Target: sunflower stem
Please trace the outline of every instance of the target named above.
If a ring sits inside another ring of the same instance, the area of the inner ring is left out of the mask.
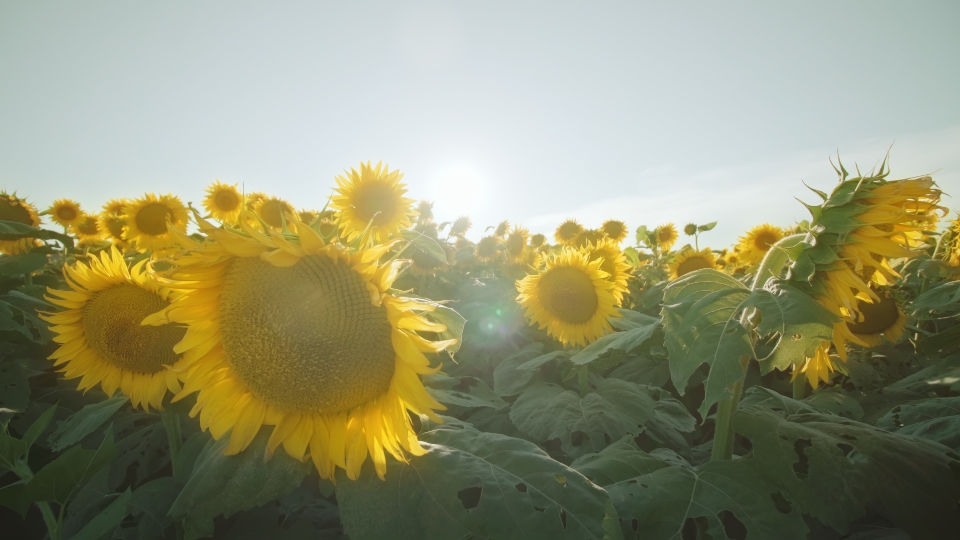
[[[45,501],[36,503],[40,510],[51,540],[60,540],[60,526],[55,516],[49,503]]]
[[[751,288],[756,289],[761,288],[770,277],[779,277],[785,265],[791,260],[787,250],[796,246],[806,238],[806,234],[797,234],[785,237],[770,247],[761,263],[755,276],[754,282]]]
[[[805,398],[806,386],[807,382],[805,377],[799,374],[793,381],[792,386],[792,395],[793,399],[797,400],[801,400]]]
[[[182,443],[182,433],[179,419],[179,415],[171,411],[162,411],[161,416],[162,422],[167,433],[169,452],[173,476],[177,477],[177,462],[179,453]]]
[[[727,386],[731,396],[718,401],[716,416],[716,425],[711,456],[712,461],[732,459],[734,436],[733,418],[739,404],[743,387],[743,377],[740,380]],[[751,357],[748,355],[742,355],[740,359],[740,365],[744,375]]]
[[[580,397],[582,398],[586,396],[589,392],[589,371],[587,366],[583,366],[578,373],[578,378]]]

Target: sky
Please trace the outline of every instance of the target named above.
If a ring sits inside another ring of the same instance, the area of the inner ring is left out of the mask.
[[[930,173],[947,194],[960,195],[960,1],[664,2],[485,1],[481,2],[247,2],[243,1],[91,2],[0,2],[0,186],[45,207],[61,196],[79,200],[86,210],[97,210],[108,198],[169,191],[199,206],[204,188],[216,179],[283,197],[299,208],[322,208],[342,171],[372,159],[403,171],[412,198],[434,200],[440,222],[469,214],[475,225],[471,238],[503,219],[549,235],[567,217],[593,227],[612,217],[630,226],[720,222],[700,243],[724,248],[751,226],[766,222],[787,226],[808,216],[796,198],[816,200],[802,183],[828,191],[837,180],[827,158],[839,153],[845,164],[869,170],[890,150],[893,179]]]

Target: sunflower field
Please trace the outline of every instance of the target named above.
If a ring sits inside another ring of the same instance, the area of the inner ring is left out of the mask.
[[[431,202],[411,200],[401,172],[367,162],[338,176],[330,199],[307,206],[215,181],[204,200],[186,204],[174,194],[109,200],[94,214],[67,198],[36,204],[7,191],[0,194],[0,508],[4,538],[96,539],[647,539],[931,539],[960,538],[960,221],[952,221],[931,176],[892,179],[886,163],[866,174],[852,174],[837,160],[838,184],[829,192],[813,191],[808,220],[791,224],[759,224],[726,249],[707,246],[713,224],[640,224],[643,212],[590,229],[569,218],[549,238],[505,221],[486,228],[478,242],[467,239],[470,217],[437,223]]]

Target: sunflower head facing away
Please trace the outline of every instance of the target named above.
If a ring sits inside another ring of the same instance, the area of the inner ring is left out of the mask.
[[[176,234],[168,230],[168,221],[180,232],[185,231],[188,218],[187,210],[178,197],[171,195],[156,195],[149,193],[142,197],[131,201],[124,209],[122,217],[125,223],[124,239],[130,242],[140,251],[155,251],[170,248],[177,244],[177,238]]]
[[[906,327],[906,316],[891,293],[887,291],[883,291],[878,294],[879,300],[871,303],[858,300],[858,307],[861,317],[859,321],[851,323],[847,323],[847,327],[854,336],[872,348],[881,344],[881,338],[885,338],[889,343],[896,344],[902,337]]]
[[[417,219],[419,223],[429,222],[432,221],[434,216],[433,211],[434,203],[426,200],[421,200],[418,204],[416,211],[417,211],[418,215]]]
[[[607,279],[613,283],[615,287],[610,291],[614,296],[618,306],[622,304],[623,295],[628,291],[627,285],[630,274],[631,268],[617,242],[611,238],[605,238],[595,244],[591,243],[583,250],[590,262],[601,260],[600,269],[608,274]]]
[[[81,378],[79,389],[85,392],[99,384],[108,397],[119,388],[129,398],[134,407],[160,408],[166,391],[179,392],[180,387],[175,370],[181,361],[173,346],[184,336],[185,330],[176,325],[145,326],[141,324],[145,318],[169,306],[170,293],[162,288],[144,269],[145,260],[130,269],[116,248],[100,251],[100,258],[92,257],[89,262],[64,267],[65,279],[71,290],[48,290],[47,300],[65,309],[61,312],[41,315],[43,319],[50,323],[58,348],[50,357],[67,379]]]
[[[697,231],[698,228],[696,224],[693,223],[689,223],[684,226],[683,232],[688,236],[692,236],[696,235]]]
[[[439,419],[433,411],[444,408],[427,393],[418,375],[437,372],[426,355],[438,353],[457,340],[431,341],[418,332],[443,333],[447,328],[422,316],[435,309],[434,303],[387,294],[403,262],[377,263],[397,242],[354,251],[336,243],[327,244],[312,228],[298,225],[296,236],[258,230],[241,214],[239,231],[220,229],[198,218],[201,231],[216,241],[201,244],[179,259],[169,284],[184,296],[146,322],[152,324],[173,321],[187,326],[184,338],[176,347],[188,364],[180,374],[185,387],[175,400],[199,391],[192,415],[199,414],[201,427],[218,439],[230,432],[226,454],[235,454],[246,448],[263,425],[275,425],[266,448],[270,456],[280,444],[289,455],[302,460],[309,454],[323,478],[332,478],[337,468],[345,469],[349,479],[356,479],[365,460],[370,456],[381,479],[385,473],[387,452],[403,462],[407,455],[423,455],[407,411]]]
[[[674,224],[670,223],[655,228],[655,238],[660,250],[664,252],[669,251],[678,239],[678,234]]]
[[[471,219],[467,216],[460,216],[451,224],[450,229],[450,236],[462,236],[469,230],[472,225]]]
[[[226,184],[217,180],[206,188],[206,196],[203,202],[204,209],[215,219],[224,223],[235,223],[240,211],[244,205],[244,201],[243,196],[237,188],[236,184],[232,185]]]
[[[9,194],[0,190],[0,221],[10,221],[35,227],[41,224],[40,217],[36,208],[25,200],[20,198],[15,194]],[[29,238],[14,240],[0,240],[0,253],[15,255],[27,251],[29,248],[41,244],[38,240]]]
[[[491,236],[486,236],[479,241],[476,245],[475,256],[481,262],[492,262],[497,256],[501,247],[501,244],[498,238]]]
[[[46,212],[54,222],[64,227],[70,227],[78,223],[82,216],[80,204],[70,199],[57,199]]]
[[[610,319],[620,317],[613,292],[616,286],[600,268],[604,260],[589,261],[586,254],[566,247],[560,252],[543,258],[543,268],[536,273],[517,281],[518,301],[531,325],[535,324],[565,345],[587,345],[612,330]]]
[[[688,273],[705,268],[714,269],[718,268],[715,254],[708,247],[698,251],[692,248],[682,250],[675,254],[673,260],[669,265],[670,279],[674,280]]]
[[[556,230],[554,236],[558,244],[565,245],[571,245],[578,235],[584,231],[583,226],[578,223],[575,219],[566,219]]]
[[[753,228],[740,238],[738,246],[744,262],[749,265],[760,264],[770,248],[784,237],[784,232],[781,228],[768,224],[763,224]]]
[[[607,238],[609,238],[618,243],[624,240],[628,233],[627,225],[622,221],[610,219],[603,223],[600,229]]]
[[[512,230],[507,236],[504,242],[506,255],[509,262],[516,264],[524,262],[527,258],[527,242],[529,234],[528,230],[519,226],[514,226]]]
[[[417,215],[413,207],[414,200],[404,197],[407,188],[401,181],[403,175],[398,171],[389,171],[388,167],[379,163],[372,167],[369,162],[360,166],[360,171],[352,169],[343,176],[337,176],[337,194],[332,197],[330,207],[340,213],[340,224],[341,234],[347,242],[359,237],[366,231],[365,238],[369,243],[385,242],[391,235],[411,226],[411,218]]]

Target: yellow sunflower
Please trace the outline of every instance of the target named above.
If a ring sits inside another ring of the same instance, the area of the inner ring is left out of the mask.
[[[609,238],[618,243],[622,242],[626,238],[628,231],[626,224],[621,221],[611,219],[605,222],[601,226],[601,231]]]
[[[9,194],[0,190],[0,221],[10,221],[36,227],[41,224],[40,216],[34,206],[14,194]],[[0,252],[9,255],[15,255],[25,252],[31,247],[41,245],[38,240],[31,238],[25,238],[17,240],[0,240]]]
[[[226,454],[235,454],[246,448],[263,425],[275,426],[267,444],[268,455],[281,444],[289,455],[302,460],[309,453],[322,477],[332,478],[337,467],[345,469],[349,479],[356,479],[369,453],[379,477],[384,478],[387,452],[399,460],[424,453],[413,430],[407,410],[439,420],[433,410],[444,409],[426,391],[417,374],[436,373],[424,353],[438,353],[457,340],[429,341],[416,332],[444,332],[446,327],[428,321],[419,314],[435,310],[434,304],[387,294],[403,263],[399,260],[380,266],[377,261],[395,245],[395,241],[354,252],[337,243],[327,244],[312,228],[299,225],[297,237],[268,230],[262,232],[241,214],[241,232],[217,228],[197,217],[201,232],[216,240],[196,245],[177,261],[168,284],[185,295],[164,311],[147,320],[147,324],[171,322],[188,325],[185,337],[174,349],[183,353],[188,366],[180,372],[185,388],[174,399],[199,391],[192,415],[199,414],[201,427],[218,439],[231,432]]]
[[[253,211],[258,202],[267,197],[267,195],[262,192],[253,192],[246,195],[245,200],[245,209]]]
[[[693,271],[707,268],[714,269],[718,268],[715,254],[708,247],[698,251],[691,248],[688,248],[675,254],[673,260],[669,265],[670,276],[670,280],[674,280],[688,273]]]
[[[124,209],[129,203],[128,199],[120,198],[114,198],[107,201],[102,207],[102,211],[109,214],[119,216],[124,213]]]
[[[879,295],[879,301],[870,303],[859,301],[858,308],[863,319],[857,322],[847,324],[849,331],[857,338],[872,348],[881,344],[881,336],[891,343],[896,344],[903,336],[906,326],[906,316],[895,299],[887,290]]]
[[[523,263],[527,258],[528,249],[527,244],[529,233],[527,229],[515,225],[512,230],[507,236],[504,243],[506,255],[509,263],[514,264]]]
[[[299,220],[306,225],[310,226],[314,224],[320,217],[320,213],[315,211],[307,210],[301,210],[298,214]]]
[[[661,251],[665,252],[669,251],[678,239],[678,233],[673,223],[671,223],[659,226],[655,231],[656,241]]]
[[[450,236],[462,236],[472,227],[472,223],[469,217],[465,216],[460,216],[451,224],[450,231]]]
[[[102,234],[99,225],[97,216],[83,212],[80,218],[71,228],[71,232],[77,236],[81,242],[86,243],[92,242],[102,239]]]
[[[578,235],[584,231],[583,226],[578,223],[575,219],[566,219],[556,230],[554,235],[556,242],[562,245],[571,245]]]
[[[631,271],[631,267],[624,254],[620,249],[618,242],[611,238],[606,238],[594,244],[590,244],[583,250],[590,262],[602,260],[600,269],[608,274],[608,278],[615,286],[611,291],[618,307],[622,304],[623,295],[627,292],[627,284]]]
[[[240,211],[243,207],[243,196],[237,188],[236,184],[232,185],[221,183],[218,179],[215,182],[209,185],[206,190],[207,195],[203,201],[203,205],[206,211],[215,219],[224,223],[235,223]]]
[[[781,228],[768,224],[763,224],[753,228],[740,238],[738,246],[744,263],[751,266],[761,263],[771,246],[775,244],[784,237],[784,232]]]
[[[693,223],[689,223],[684,226],[683,232],[688,236],[693,236],[697,234],[698,230],[698,226]]]
[[[81,378],[78,388],[85,392],[99,384],[109,397],[119,388],[129,398],[134,407],[161,408],[163,398],[167,391],[175,393],[181,390],[175,371],[181,367],[182,360],[173,347],[185,335],[185,329],[176,325],[146,326],[141,325],[144,318],[170,306],[171,293],[161,287],[144,269],[145,260],[130,269],[116,248],[100,252],[100,258],[92,257],[87,264],[79,262],[74,267],[64,266],[65,279],[71,290],[48,289],[47,300],[65,309],[61,312],[41,315],[56,335],[52,340],[61,345],[50,357],[67,379]]]
[[[407,190],[401,180],[403,176],[399,171],[389,171],[387,166],[379,164],[372,167],[369,162],[360,166],[360,171],[352,169],[344,176],[337,176],[336,180],[339,187],[334,190],[339,194],[332,197],[330,207],[340,213],[340,224],[341,234],[347,242],[363,235],[367,230],[365,240],[369,243],[376,243],[385,241],[393,234],[411,226],[411,218],[417,215],[412,206],[414,201],[403,196]]]
[[[540,248],[546,246],[546,236],[538,233],[531,236],[529,242],[531,247],[536,248]]]
[[[188,216],[186,209],[178,197],[171,195],[157,195],[149,193],[138,199],[133,200],[125,207],[122,217],[125,223],[124,239],[132,243],[140,251],[157,251],[173,247],[177,242],[177,236],[167,229],[167,221],[171,222],[174,228],[182,232],[186,227]]]
[[[80,204],[70,199],[57,199],[45,213],[50,216],[54,222],[64,227],[70,227],[76,224],[81,220],[82,214]]]
[[[125,222],[120,215],[104,211],[99,214],[98,219],[98,225],[103,236],[109,240],[122,251],[129,249],[129,243],[123,237],[123,233]]]
[[[576,237],[571,244],[575,247],[581,249],[586,249],[591,244],[595,244],[599,242],[604,238],[604,233],[600,230],[586,229],[576,236]]]
[[[510,229],[510,225],[509,221],[505,220],[496,225],[493,236],[500,239],[504,238]]]
[[[253,210],[258,217],[275,230],[281,231],[286,224],[291,231],[294,224],[284,216],[295,213],[294,209],[288,202],[276,197],[264,197],[256,203]]]
[[[559,340],[563,345],[587,345],[611,330],[610,319],[620,317],[613,292],[615,285],[600,268],[602,260],[589,261],[584,253],[566,247],[561,252],[543,258],[543,269],[516,282],[519,294],[517,299],[530,323],[546,329],[548,334]]]
[[[417,219],[419,223],[430,222],[434,216],[433,211],[434,203],[425,200],[421,200],[418,205],[416,210],[419,215]]]
[[[496,237],[488,236],[481,239],[476,245],[476,249],[475,254],[477,259],[481,262],[492,262],[499,252],[500,242]]]

